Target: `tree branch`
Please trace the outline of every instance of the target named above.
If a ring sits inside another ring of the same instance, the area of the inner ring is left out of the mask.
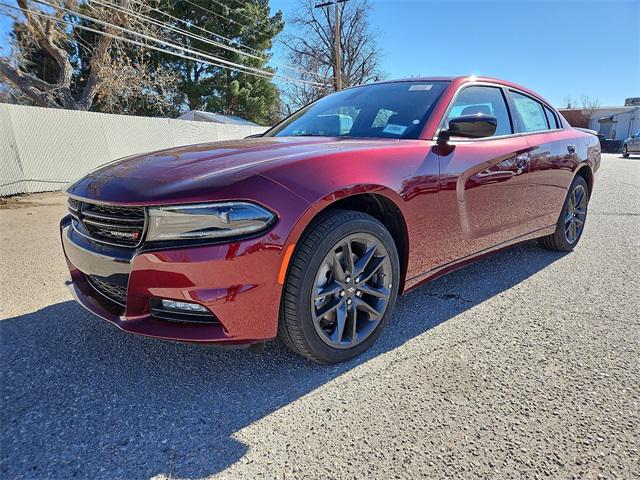
[[[7,59],[0,57],[0,76],[11,82],[34,102],[38,106],[53,108],[62,108],[55,100],[55,85],[53,85],[31,76],[22,74],[11,66]]]
[[[60,71],[57,83],[54,87],[57,95],[61,101],[61,107],[72,109],[76,107],[76,103],[71,93],[70,89],[73,72],[73,68],[68,58],[67,52],[62,48],[55,44],[55,37],[56,32],[53,21],[47,20],[45,24],[32,13],[31,7],[27,0],[17,0],[17,4],[21,9],[27,20],[26,26],[30,34],[34,36],[34,40],[53,58],[60,67]]]

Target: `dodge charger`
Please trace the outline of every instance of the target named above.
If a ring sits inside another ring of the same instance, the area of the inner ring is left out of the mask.
[[[124,158],[98,168],[67,187],[69,214],[60,221],[61,238],[70,273],[68,286],[81,305],[124,331],[174,341],[234,345],[260,345],[279,336],[290,349],[317,362],[342,362],[362,353],[376,341],[391,317],[397,296],[495,251],[536,238],[545,249],[570,251],[577,245],[584,230],[588,206],[601,156],[597,137],[572,128],[550,103],[527,88],[502,80],[469,76],[454,78],[422,78],[382,82],[342,90],[311,103],[257,137],[179,147]]]

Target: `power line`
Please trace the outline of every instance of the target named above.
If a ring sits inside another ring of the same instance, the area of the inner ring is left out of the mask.
[[[235,52],[261,60],[261,58],[250,54],[245,54],[233,48],[191,33],[176,27],[173,27],[165,23],[157,21],[151,18],[140,15],[135,12],[129,11],[110,4],[101,2],[98,0],[88,0],[92,3],[96,3],[113,9],[124,14],[131,15],[144,21],[146,21],[162,28],[166,28],[198,41],[221,48],[225,48]],[[197,48],[191,45],[191,49],[199,54],[208,55],[208,52]]]
[[[235,12],[239,15],[253,22],[257,22],[258,24],[271,26],[269,21],[263,21],[257,20],[241,12]],[[213,2],[217,4],[226,8],[231,8],[231,7],[222,3],[217,0],[210,0]],[[237,2],[240,6],[245,7],[249,4],[241,2],[238,0],[233,0]]]
[[[148,35],[125,28],[75,11],[64,7],[55,5],[43,0],[34,0],[35,2],[55,8],[100,25],[117,29],[122,32],[134,35],[159,44],[191,54],[201,55],[209,60],[218,62],[241,69],[242,68],[266,75],[274,75],[273,73],[263,70],[229,61],[224,59],[200,52],[164,41]]]
[[[164,22],[159,21],[136,12],[127,10],[112,4],[102,2],[98,0],[89,0],[90,3],[95,3],[128,15],[130,15],[153,24],[160,27],[165,28],[202,42],[246,56],[263,61],[267,60],[263,57],[243,52],[240,50],[206,38],[200,35],[194,34],[178,27],[174,27]]]
[[[261,54],[262,52],[254,48],[244,45],[236,40],[230,39],[219,34],[211,32],[197,25],[188,22],[184,20],[174,16],[157,8],[149,6],[137,0],[131,0],[131,2],[144,7],[161,14],[162,15],[177,21],[187,26],[195,28],[201,31],[209,34],[242,48],[256,52]],[[268,59],[264,59],[265,61]]]
[[[90,3],[95,3],[128,15],[131,15],[143,21],[149,22],[159,27],[168,29],[175,32],[198,41],[242,55],[262,61],[267,62],[267,58],[245,52],[236,48],[223,44],[193,33],[178,27],[175,27],[165,22],[160,21],[136,12],[127,10],[113,4],[103,2],[99,0],[89,0]],[[297,72],[315,75],[313,73],[297,67],[290,66],[285,64],[273,63],[276,66]],[[194,46],[193,49],[206,54],[201,50],[197,50]]]
[[[298,79],[253,67],[237,63],[205,53],[191,49],[178,45],[138,32],[91,17],[64,7],[58,6],[42,0],[33,0],[36,2],[54,8],[61,10],[84,19],[101,25],[105,27],[109,27],[114,28],[122,32],[134,35],[145,39],[192,55],[194,54],[199,55],[211,61],[221,63],[240,70],[247,70],[271,77],[279,77],[289,81],[296,82],[308,83],[321,86],[322,84],[301,79]]]
[[[247,5],[243,2],[239,0],[233,0],[233,1],[242,6],[243,6]]]
[[[181,54],[131,39],[72,23],[41,11],[30,10],[30,13],[54,20],[59,23],[65,24],[101,35],[107,36],[111,38],[172,55],[186,59],[226,69],[269,79],[276,77],[295,82],[318,84],[300,79],[296,79],[277,74],[267,71],[236,63],[160,40],[154,37],[120,27],[71,10],[66,8],[50,4],[42,0],[33,0],[39,3],[58,9],[87,20],[108,27],[114,28],[126,33],[132,34],[162,45],[171,48],[190,54],[190,55]],[[23,11],[18,7],[1,2],[0,5],[17,10]],[[192,56],[194,54],[208,59],[206,60]]]
[[[237,71],[264,78],[271,79],[273,75],[264,75],[256,73],[248,72],[241,70],[187,55],[181,54],[164,49],[128,38],[98,30],[71,22],[40,11],[31,11],[29,12],[38,16],[52,20],[57,23],[61,24],[65,24],[71,27],[87,31],[141,47],[176,56],[181,58],[235,71]],[[9,8],[22,11],[22,8],[0,2],[0,5]]]
[[[188,27],[198,29],[198,30],[223,40],[231,44],[235,44],[239,48],[243,48],[257,53],[260,58],[266,62],[270,60],[262,56],[263,52],[254,48],[244,45],[236,40],[228,38],[217,33],[212,32],[194,24],[190,23],[183,19],[174,16],[160,9],[146,5],[138,0],[130,0],[131,2],[149,9],[178,22]],[[300,72],[309,74],[318,78],[322,78],[320,74],[284,64],[272,62],[274,66],[296,70]]]
[[[187,3],[207,13],[217,16],[237,25],[259,34],[262,33],[250,27],[225,16],[201,6],[195,3],[190,0],[183,0]]]

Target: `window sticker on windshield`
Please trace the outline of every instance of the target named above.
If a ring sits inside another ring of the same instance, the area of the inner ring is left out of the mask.
[[[401,135],[406,131],[407,127],[405,126],[393,124],[388,124],[383,130],[384,133],[388,133],[397,135]]]
[[[431,89],[433,85],[429,84],[416,84],[411,86],[410,85],[409,91],[427,91]]]

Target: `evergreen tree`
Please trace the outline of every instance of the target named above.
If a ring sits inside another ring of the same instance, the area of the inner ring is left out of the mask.
[[[182,45],[192,50],[257,69],[274,72],[266,66],[274,37],[285,27],[281,11],[270,17],[268,0],[175,0],[164,7],[163,11],[182,21],[171,19],[156,12],[157,19],[189,32],[195,36],[206,37],[210,43],[168,29],[169,42]],[[179,107],[183,110],[203,110],[229,115],[237,115],[260,124],[269,125],[277,119],[279,108],[279,96],[277,88],[270,79],[221,67],[214,66],[161,53],[155,53],[156,61],[178,75]],[[212,43],[220,44],[237,50],[232,51]]]

